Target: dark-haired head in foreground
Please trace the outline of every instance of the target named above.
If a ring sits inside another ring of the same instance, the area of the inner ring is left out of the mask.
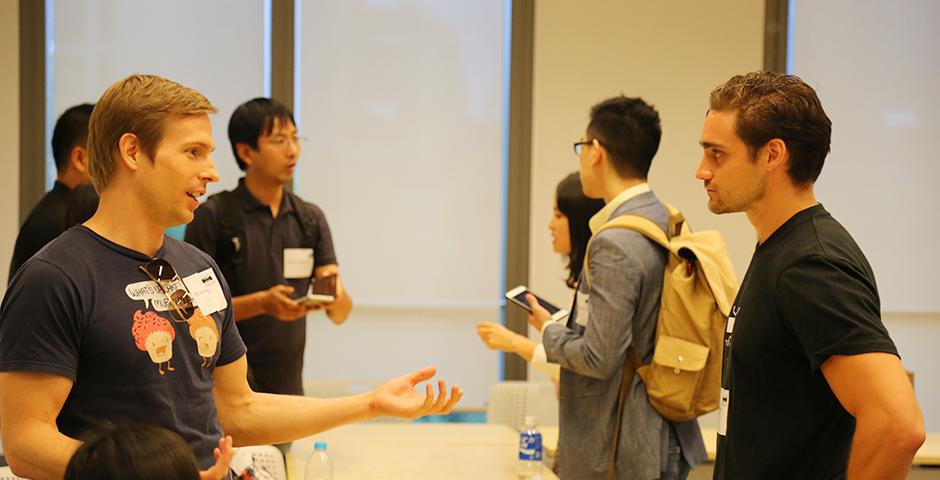
[[[85,434],[84,442],[71,459],[66,469],[64,480],[161,480],[166,479],[199,480],[199,471],[195,457],[191,448],[179,435],[166,429],[142,423],[120,425],[108,424],[94,427]]]

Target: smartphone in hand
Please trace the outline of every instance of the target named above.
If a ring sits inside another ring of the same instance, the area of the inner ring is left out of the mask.
[[[567,316],[569,312],[554,305],[536,295],[530,291],[526,286],[521,285],[508,291],[505,295],[508,300],[513,303],[529,312],[532,311],[525,294],[530,293],[535,297],[540,306],[546,309],[551,315],[552,320],[559,320]]]
[[[298,299],[298,303],[307,307],[311,307],[329,304],[335,301],[336,297],[336,285],[337,277],[336,274],[317,279],[314,279],[311,285],[310,292],[304,297]]]

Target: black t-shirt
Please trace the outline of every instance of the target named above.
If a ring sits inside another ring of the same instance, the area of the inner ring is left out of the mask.
[[[819,368],[831,355],[853,355],[871,352],[898,353],[880,318],[880,302],[873,272],[865,257],[850,235],[820,204],[797,213],[757,247],[733,307],[726,329],[722,378],[722,406],[719,422],[718,451],[714,479],[844,479],[856,420],[840,405]]]
[[[142,421],[178,432],[192,447],[203,469],[215,463],[212,452],[222,434],[212,393],[214,368],[238,360],[246,351],[234,325],[228,289],[211,258],[194,247],[165,236],[163,246],[156,255],[172,264],[193,296],[199,312],[188,322],[176,322],[170,314],[170,305],[160,288],[138,268],[150,260],[147,255],[122,247],[79,225],[70,229],[25,263],[6,293],[0,313],[0,371],[37,371],[65,377],[75,382],[56,421],[61,433],[76,439],[90,426],[104,421]]]
[[[288,196],[283,196],[277,217],[272,217],[270,208],[253,197],[241,180],[234,192],[243,210],[245,245],[241,246],[244,278],[226,278],[233,291],[248,293],[264,290],[281,283],[294,287],[293,297],[303,297],[309,285],[309,275],[296,278],[284,278],[284,249],[301,248],[304,242],[303,229]],[[282,321],[272,316],[261,315],[237,322],[238,329],[248,349],[249,379],[254,390],[261,392],[303,395],[302,372],[306,335],[305,317],[294,321]],[[185,240],[218,259],[217,245],[221,202],[207,201],[196,210],[194,220],[186,227]],[[315,205],[306,202],[306,208],[314,214],[319,229],[313,255],[315,267],[337,263],[330,230],[324,213]]]

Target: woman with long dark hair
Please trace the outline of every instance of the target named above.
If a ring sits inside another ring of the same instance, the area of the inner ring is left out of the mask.
[[[574,172],[563,179],[557,186],[553,214],[548,226],[552,236],[552,245],[555,252],[568,257],[566,285],[572,289],[576,289],[579,281],[588,241],[591,235],[588,223],[591,217],[604,206],[603,200],[587,198],[583,193],[578,172]],[[478,335],[489,348],[514,353],[531,362],[536,343],[524,336],[511,331],[498,323],[483,322],[477,325]],[[557,381],[559,374],[559,365],[550,363],[534,362],[533,366],[547,373],[552,379]]]

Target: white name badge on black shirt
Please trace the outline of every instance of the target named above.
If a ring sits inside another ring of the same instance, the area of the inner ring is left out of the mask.
[[[221,285],[212,268],[207,269],[184,278],[183,281],[193,298],[195,303],[204,315],[210,315],[226,308],[227,304]]]
[[[285,279],[293,279],[308,278],[313,274],[314,260],[314,254],[313,249],[307,248],[285,248],[283,251],[283,270]]]
[[[730,400],[730,391],[721,387],[720,392],[719,419],[717,433],[720,435],[725,436],[727,431],[728,413]]]

